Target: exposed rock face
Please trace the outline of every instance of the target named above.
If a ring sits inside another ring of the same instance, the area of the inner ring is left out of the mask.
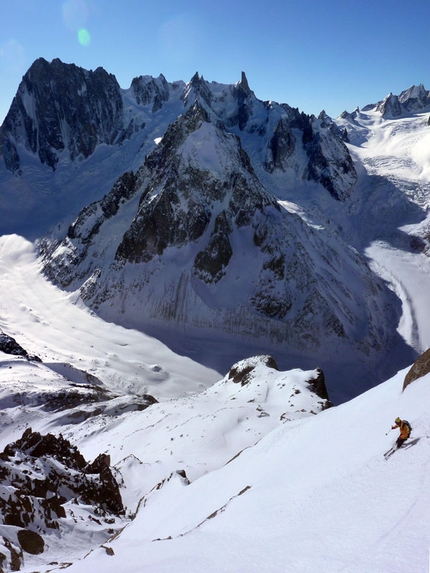
[[[20,345],[17,342],[14,338],[0,331],[0,350],[5,353],[20,356],[27,358],[28,354],[26,350]]]
[[[412,366],[408,372],[406,376],[404,381],[403,390],[410,384],[419,378],[426,375],[430,372],[430,349],[428,349],[420,356]]]
[[[309,158],[309,162],[305,171],[307,179],[321,183],[330,193],[336,200],[345,200],[350,195],[357,178],[355,168],[341,136],[335,136],[331,128],[324,127],[320,120],[313,118],[304,126],[303,137],[303,144]]]
[[[187,101],[193,96],[208,113],[213,123],[221,120],[226,128],[237,133],[241,138],[243,134],[254,135],[253,144],[262,148],[261,162],[263,169],[270,173],[294,171],[298,179],[304,178],[321,184],[338,200],[344,200],[350,195],[357,180],[357,176],[352,160],[340,134],[326,115],[318,118],[304,114],[286,104],[279,105],[274,102],[262,102],[257,99],[248,84],[245,74],[242,72],[242,80],[235,85],[221,90],[215,89],[196,74],[188,86]],[[244,149],[251,155],[256,156],[247,145],[248,138],[243,138]],[[233,100],[233,105],[226,106],[226,102]]]
[[[209,282],[221,279],[223,267],[227,265],[232,253],[228,240],[233,225],[242,226],[249,224],[256,210],[271,206],[278,210],[276,202],[258,188],[258,181],[250,165],[249,160],[235,137],[209,123],[207,114],[200,106],[195,105],[169,128],[162,142],[146,161],[145,165],[151,178],[144,187],[138,213],[117,250],[116,259],[132,262],[147,262],[157,255],[162,255],[166,248],[183,246],[188,243],[198,241],[209,227],[210,222],[214,219],[214,227],[204,252],[199,253],[194,272]],[[201,136],[209,142],[213,156],[208,157],[207,165],[202,164],[192,146]],[[220,181],[218,161],[229,158],[223,167],[224,175]],[[227,209],[216,213],[214,205],[226,205]],[[212,160],[218,163],[216,174],[211,164]]]
[[[397,117],[401,116],[402,112],[401,106],[399,101],[398,96],[394,95],[391,92],[383,101],[377,104],[377,109],[383,117]]]
[[[281,421],[291,420],[291,413],[307,412],[314,415],[332,406],[327,391],[322,370],[318,368],[312,371],[306,372],[306,377],[301,378],[305,372],[297,370],[296,384],[292,383],[295,377],[292,370],[290,373],[291,379],[287,382],[282,371],[279,371],[277,363],[271,355],[258,355],[240,361],[234,364],[220,384],[228,385],[232,383],[238,387],[235,391],[239,396],[242,392],[249,392],[250,397],[253,391],[258,389],[257,394],[264,394],[266,405],[259,404],[256,409],[260,412],[259,417],[269,416],[267,402],[275,401],[282,409],[286,408],[280,417]],[[287,392],[285,396],[278,395],[276,399],[271,394],[274,389],[273,382],[278,389]],[[304,401],[305,408],[291,411],[290,408],[297,408],[300,394]],[[248,401],[252,402],[257,401],[254,397]],[[308,402],[309,398],[312,405]]]
[[[126,172],[117,180],[109,194],[104,197],[101,201],[93,203],[83,209],[75,221],[70,225],[64,242],[69,246],[68,255],[63,261],[61,268],[55,270],[55,275],[47,268],[47,273],[50,278],[64,287],[68,286],[71,280],[69,272],[71,267],[75,267],[81,263],[85,258],[89,248],[97,236],[103,224],[114,217],[118,212],[121,205],[132,197],[139,188],[142,181],[140,175],[132,172]],[[49,248],[45,254],[49,255]]]
[[[426,90],[422,83],[418,86],[412,86],[408,89],[402,92],[399,96],[399,101],[402,106],[403,110],[410,112],[422,111],[430,107],[430,91]]]
[[[20,162],[16,144],[22,144],[33,153],[37,153],[42,162],[55,169],[61,153],[66,150],[72,160],[80,156],[87,159],[99,143],[112,144],[120,139],[123,129],[123,102],[119,86],[114,76],[109,74],[101,68],[89,72],[74,65],[63,64],[58,58],[49,63],[41,58],[36,60],[24,76],[14,100],[2,126],[2,132],[4,155],[7,167],[15,172]]]
[[[237,113],[234,117],[234,122],[236,122],[240,130],[244,130],[252,113],[253,103],[255,99],[254,93],[250,90],[247,79],[244,72],[242,72],[240,82],[238,82],[234,88],[233,94],[237,102]]]
[[[426,90],[422,84],[418,86],[412,86],[408,89],[403,91],[399,96],[394,95],[391,93],[385,98],[374,106],[370,105],[365,108],[370,109],[374,107],[380,112],[383,117],[393,118],[402,116],[404,114],[424,111],[430,109],[430,92]]]
[[[0,464],[2,468],[3,481],[15,471],[15,460],[24,459],[30,464],[32,473],[41,471],[42,467],[49,468],[49,459],[55,460],[50,471],[40,479],[31,479],[26,472],[19,471],[22,476],[13,483],[22,482],[14,504],[4,507],[2,513],[5,523],[13,523],[22,527],[34,521],[34,515],[25,514],[24,496],[33,496],[48,499],[49,503],[40,505],[48,507],[44,517],[48,527],[58,527],[52,520],[54,513],[58,517],[65,516],[65,511],[61,506],[67,499],[65,492],[70,489],[69,497],[75,496],[84,503],[96,506],[102,511],[120,515],[124,510],[118,486],[109,468],[109,460],[101,455],[92,464],[87,463],[79,450],[61,436],[57,437],[51,434],[42,435],[27,428],[21,439],[7,446],[1,455]],[[38,463],[39,459],[43,460],[43,464]],[[64,466],[59,469],[58,464]]]
[[[154,115],[164,108],[172,107],[172,113],[177,115],[177,102],[182,102],[182,109],[187,109],[197,101],[210,115],[213,122],[222,122],[228,131],[237,131],[239,135],[253,134],[253,144],[262,149],[261,165],[270,172],[294,169],[299,180],[304,176],[321,184],[336,198],[342,200],[350,194],[356,181],[356,175],[347,149],[343,146],[339,136],[323,121],[300,113],[286,104],[279,105],[258,100],[250,88],[244,71],[239,82],[230,86],[207,82],[197,72],[188,84],[181,82],[168,83],[162,74],[157,78],[143,76],[133,79],[130,90],[121,90],[114,76],[99,68],[93,72],[55,60],[50,63],[41,58],[35,61],[23,78],[1,130],[1,142],[5,164],[10,171],[19,173],[21,162],[19,151],[20,146],[39,156],[41,162],[55,169],[63,152],[72,160],[88,158],[99,144],[118,146],[138,132],[145,133],[147,123],[152,124]],[[160,114],[160,133],[167,129]],[[304,132],[302,142],[297,130]],[[313,135],[309,135],[309,121]]]
[[[243,386],[250,382],[250,374],[255,368],[257,366],[250,361],[242,361],[232,366],[227,376],[229,380],[230,379],[235,383],[239,383]],[[279,370],[275,360],[272,356],[267,355],[258,357],[260,363],[264,365],[268,368],[272,368],[276,370]]]
[[[257,365],[262,365],[266,367],[277,371],[279,370],[275,359],[269,355],[263,355],[242,361],[232,366],[227,376],[227,378],[237,384],[244,386],[248,384],[252,381],[252,373],[255,369]],[[324,372],[318,368],[315,370],[316,376],[309,379],[308,382],[308,388],[316,394],[316,395],[324,400],[322,409],[326,409],[332,406],[329,397],[325,382]]]
[[[281,118],[278,123],[274,131],[273,135],[269,141],[268,146],[269,154],[264,166],[267,171],[272,172],[276,169],[285,171],[289,166],[289,159],[293,156],[296,149],[296,143],[290,123],[287,118]]]
[[[27,351],[20,345],[17,342],[14,338],[4,333],[0,329],[0,351],[5,352],[3,353],[19,356],[32,360],[40,361],[39,357],[29,355]]]
[[[0,558],[9,562],[8,569],[19,570],[22,562],[22,551],[32,554],[38,554],[44,551],[44,543],[43,534],[53,529],[60,529],[61,520],[67,516],[66,503],[71,500],[94,508],[94,514],[123,516],[124,510],[118,484],[110,468],[109,456],[101,455],[91,464],[87,463],[79,450],[62,437],[49,434],[44,436],[27,428],[21,439],[7,446],[0,455],[0,523],[5,526],[13,526],[4,529],[0,550]],[[16,546],[15,536],[16,534],[20,548]],[[9,550],[9,555],[3,554],[4,549]]]
[[[120,295],[122,312],[127,316],[132,307],[139,307],[139,317],[150,320],[211,327],[235,333],[267,336],[278,341],[287,341],[299,347],[317,347],[320,343],[320,328],[339,341],[355,335],[354,305],[360,300],[361,313],[377,291],[364,260],[355,252],[340,245],[339,240],[328,243],[296,215],[281,209],[277,200],[263,186],[238,136],[229,132],[210,109],[197,102],[170,126],[162,140],[137,173],[124,174],[105,198],[83,210],[69,229],[68,235],[59,246],[55,243],[45,250],[46,271],[54,281],[80,289],[83,297],[101,312],[108,301]],[[309,148],[315,177],[325,177],[328,148],[323,145],[326,127],[321,128],[319,120],[309,121],[304,115],[297,125],[306,126],[304,145]],[[345,290],[337,268],[349,268],[348,274],[361,286],[352,298]],[[381,336],[381,328],[375,324],[369,324],[362,347],[373,348]],[[113,226],[120,208],[131,218],[120,222],[125,231],[122,238]],[[364,309],[366,323],[373,320],[371,313]],[[137,213],[127,206],[136,203]]]
[[[155,79],[150,76],[142,76],[133,79],[131,86],[131,90],[138,105],[146,106],[152,103],[152,112],[154,113],[161,109],[164,103],[168,101],[170,94],[169,85],[164,76],[162,74],[157,78]]]
[[[331,406],[331,403],[329,401],[329,397],[327,389],[325,382],[325,377],[323,371],[319,368],[317,368],[317,377],[309,380],[309,384],[311,387],[319,397],[327,401],[326,408]]]

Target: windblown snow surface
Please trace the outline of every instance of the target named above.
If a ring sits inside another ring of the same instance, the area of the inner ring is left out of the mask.
[[[76,295],[60,291],[42,277],[33,244],[16,234],[0,237],[0,329],[14,338],[31,354],[41,357],[42,363],[0,353],[0,449],[20,437],[27,426],[42,433],[63,433],[89,460],[106,451],[119,477],[126,515],[105,530],[74,508],[75,519],[65,518],[62,529],[45,537],[45,552],[37,556],[25,554],[24,573],[54,571],[67,567],[71,573],[108,572],[190,573],[282,573],[373,573],[428,572],[430,533],[430,374],[421,378],[401,392],[407,368],[386,382],[345,403],[318,412],[319,401],[305,385],[315,372],[297,369],[283,372],[265,368],[258,357],[250,360],[255,367],[251,381],[243,386],[170,350],[155,339],[101,320],[82,305]],[[332,218],[371,259],[375,270],[387,280],[403,302],[403,317],[397,329],[418,353],[430,346],[429,258],[422,252],[410,248],[409,237],[425,235],[430,197],[430,134],[425,115],[386,121],[372,111],[360,114],[349,128],[351,150],[360,173],[354,197],[367,196],[367,201],[351,198],[348,217],[333,210]],[[119,398],[152,394],[159,402],[142,411],[93,413],[75,420],[63,412],[46,412],[33,397],[48,391],[82,384],[85,372],[91,374]],[[383,454],[393,445],[398,434],[390,429],[396,416],[409,420],[414,430],[408,444],[385,461]],[[321,205],[298,205],[288,196],[290,208],[318,218]]]

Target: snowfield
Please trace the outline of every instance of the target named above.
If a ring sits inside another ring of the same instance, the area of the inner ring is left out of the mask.
[[[66,519],[61,546],[56,537],[46,536],[47,547],[42,557],[26,555],[23,571],[53,571],[72,563],[70,571],[85,572],[101,567],[105,572],[174,572],[181,571],[270,572],[321,571],[376,572],[427,571],[430,536],[429,418],[428,413],[430,374],[401,391],[405,371],[391,380],[347,403],[318,414],[281,422],[277,416],[281,407],[278,399],[274,411],[258,397],[269,415],[260,418],[254,405],[246,410],[244,400],[230,401],[225,387],[216,398],[217,389],[194,398],[178,399],[123,416],[105,417],[61,429],[65,435],[76,442],[88,457],[100,450],[110,452],[123,481],[122,493],[128,512],[137,514],[132,521],[127,521],[111,539],[101,534],[81,510],[80,522]],[[411,422],[414,431],[408,443],[386,461],[382,455],[394,442],[397,433],[389,431],[394,419],[399,414]],[[20,414],[21,430],[27,420],[40,431],[60,429],[52,416],[33,419],[25,411]],[[297,372],[283,373],[284,384],[297,385]],[[2,356],[1,371],[11,363]],[[265,376],[252,381],[265,386]],[[191,483],[179,472],[185,468]],[[248,399],[253,392],[252,385],[246,391]],[[25,374],[21,372],[21,383],[25,383]]]
[[[344,120],[341,124],[347,127],[351,142],[348,146],[357,163],[362,166],[357,190],[365,194],[373,212],[365,213],[352,205],[353,219],[367,243],[362,246],[373,264],[374,271],[387,281],[402,301],[403,313],[398,329],[404,339],[420,353],[430,347],[430,309],[428,302],[430,263],[427,246],[423,253],[412,248],[412,237],[423,237],[427,235],[430,222],[430,172],[428,168],[430,159],[430,137],[427,112],[394,119],[382,119],[377,111],[371,110],[366,112],[360,112],[353,123]]]
[[[2,279],[0,283],[0,328],[9,335],[15,337],[29,353],[38,355],[44,362],[65,362],[98,377],[107,388],[121,388],[121,392],[140,395],[146,393],[154,394],[159,399],[171,398],[200,390],[219,379],[219,374],[171,352],[161,343],[136,331],[128,330],[114,324],[105,322],[94,315],[77,298],[75,294],[67,294],[50,284],[41,273],[34,246],[23,238],[16,236],[2,236],[0,240],[0,271]],[[162,389],[167,386],[166,392]]]

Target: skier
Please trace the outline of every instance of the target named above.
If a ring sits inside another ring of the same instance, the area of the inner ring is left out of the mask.
[[[409,423],[408,422],[397,417],[395,420],[395,424],[391,429],[399,428],[400,430],[400,434],[396,442],[397,448],[400,448],[403,444],[410,436],[411,431],[411,427]]]

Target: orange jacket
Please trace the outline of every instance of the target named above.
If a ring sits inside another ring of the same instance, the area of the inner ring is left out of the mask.
[[[391,429],[400,428],[400,437],[401,439],[405,439],[409,438],[410,432],[410,430],[407,424],[402,420],[400,423],[396,423]]]

